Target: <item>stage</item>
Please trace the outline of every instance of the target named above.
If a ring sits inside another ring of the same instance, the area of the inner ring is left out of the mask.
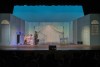
[[[56,48],[54,49],[59,50],[99,50],[100,48],[100,46],[91,46],[79,44],[75,45],[76,44],[71,45],[73,44],[64,45],[45,45],[41,44],[43,45],[22,45],[8,46],[0,46],[0,50],[49,50],[49,47],[51,46],[55,46]]]

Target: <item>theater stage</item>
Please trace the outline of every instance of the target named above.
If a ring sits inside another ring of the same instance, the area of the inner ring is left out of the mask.
[[[46,45],[48,44],[44,45],[43,44],[41,45],[23,45],[9,46],[0,46],[0,50],[49,50],[49,47],[52,46],[56,46],[56,50],[99,50],[100,48],[100,46],[93,46],[81,45],[83,44],[79,45],[81,44],[76,45],[72,44],[66,45]]]

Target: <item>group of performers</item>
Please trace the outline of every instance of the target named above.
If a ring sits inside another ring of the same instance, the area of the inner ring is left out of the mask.
[[[34,37],[32,34],[28,35],[25,35],[24,38],[24,44],[27,45],[37,45],[39,41],[37,31],[35,31]]]

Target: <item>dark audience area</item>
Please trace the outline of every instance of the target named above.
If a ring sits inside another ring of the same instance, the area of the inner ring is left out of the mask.
[[[87,67],[88,65],[88,67],[92,66],[95,67],[99,67],[100,65],[100,52],[95,50],[91,51],[93,50],[90,51],[76,50],[71,50],[67,51],[1,51],[0,56],[0,67],[16,67],[14,66],[19,67],[19,66],[24,67],[33,67],[31,66],[36,67],[41,67],[39,66],[44,67],[42,66],[50,67],[54,66],[59,67],[64,67],[62,66],[66,67],[69,67],[76,66],[74,67],[78,66],[83,67]]]

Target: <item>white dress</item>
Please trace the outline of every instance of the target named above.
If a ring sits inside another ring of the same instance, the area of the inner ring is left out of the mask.
[[[34,43],[33,36],[30,36],[30,45],[33,45]]]

